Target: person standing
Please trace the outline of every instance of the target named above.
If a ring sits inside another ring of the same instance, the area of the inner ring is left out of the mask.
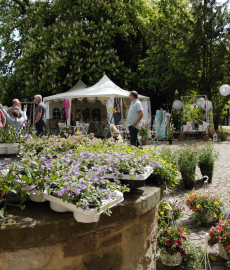
[[[44,135],[45,128],[46,122],[46,116],[47,110],[46,106],[42,101],[42,96],[40,95],[35,95],[34,97],[34,101],[36,105],[37,103],[37,107],[35,111],[35,125],[37,133],[37,136],[42,135]]]
[[[13,111],[12,113],[12,117],[8,114],[2,105],[0,103],[0,108],[3,113],[5,116],[7,121],[10,125],[15,127],[16,132],[20,132],[20,127],[26,119],[27,104],[26,106],[25,104],[24,107],[23,114],[21,118],[19,118],[19,114],[18,110]]]
[[[19,100],[17,99],[15,99],[12,101],[13,105],[13,106],[7,109],[7,113],[8,113],[10,117],[14,117],[12,113],[14,112],[12,111],[18,111],[18,118],[21,118],[23,114],[22,110],[21,109],[21,104]]]
[[[131,91],[129,96],[131,101],[131,104],[128,113],[127,122],[128,128],[129,126],[130,137],[130,141],[131,145],[133,145],[137,147],[139,146],[142,147],[142,146],[138,138],[138,133],[141,128],[141,122],[140,122],[144,115],[143,110],[141,103],[138,99],[138,93],[135,91]]]
[[[0,128],[4,127],[6,123],[6,119],[2,111],[0,109]]]

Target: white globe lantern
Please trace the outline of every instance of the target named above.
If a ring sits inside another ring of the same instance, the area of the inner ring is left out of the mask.
[[[196,101],[196,105],[201,108],[202,108],[202,105],[205,100],[204,98],[198,98]]]
[[[224,96],[226,96],[230,94],[230,86],[228,85],[222,85],[219,90],[220,94]]]
[[[179,100],[177,100],[173,102],[173,106],[172,107],[177,110],[180,110],[183,106],[182,102]]]
[[[90,103],[94,103],[96,99],[95,97],[87,97],[87,101]]]
[[[202,105],[203,110],[204,110],[208,111],[212,109],[212,102],[208,101],[204,101]]]

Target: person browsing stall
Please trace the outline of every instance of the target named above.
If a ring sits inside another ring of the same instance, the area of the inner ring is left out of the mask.
[[[35,113],[35,125],[37,132],[37,136],[42,135],[44,135],[45,131],[46,119],[46,114],[47,110],[46,106],[42,101],[42,96],[40,95],[35,95],[34,97],[34,101],[37,105],[37,107]]]
[[[3,113],[5,116],[7,121],[10,125],[15,127],[16,132],[19,132],[20,127],[27,118],[26,116],[27,106],[28,105],[24,105],[24,108],[23,113],[21,118],[19,118],[19,112],[16,110],[12,112],[12,117],[7,113],[4,107],[0,104],[0,108]]]
[[[14,99],[12,103],[13,103],[13,106],[7,109],[7,113],[8,113],[10,117],[13,117],[12,112],[14,111],[18,111],[18,116],[19,114],[18,118],[21,118],[23,114],[22,110],[21,109],[21,104],[19,100],[18,99]]]
[[[129,126],[130,137],[130,141],[131,145],[133,145],[137,147],[139,146],[142,147],[142,146],[138,138],[138,133],[141,128],[141,119],[143,118],[144,112],[143,114],[143,109],[141,103],[138,99],[138,93],[135,91],[131,91],[129,96],[131,101],[131,104],[128,113],[127,122],[128,128]]]

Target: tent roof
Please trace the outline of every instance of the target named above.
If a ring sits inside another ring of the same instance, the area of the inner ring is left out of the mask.
[[[100,81],[93,86],[86,88],[85,89],[86,85],[81,81],[80,81],[72,88],[68,91],[64,93],[55,95],[53,96],[46,97],[45,96],[44,101],[46,101],[63,98],[67,98],[88,97],[123,97],[128,98],[130,93],[129,91],[124,90],[119,87],[114,83],[105,75],[104,75]],[[139,99],[148,99],[148,97],[140,95],[139,94]]]

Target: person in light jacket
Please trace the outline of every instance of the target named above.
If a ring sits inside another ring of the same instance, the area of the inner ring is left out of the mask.
[[[6,120],[10,125],[15,127],[16,132],[19,132],[20,130],[20,126],[24,123],[22,122],[26,121],[27,117],[26,118],[27,105],[24,105],[24,108],[23,113],[21,118],[19,118],[19,112],[16,110],[12,112],[12,117],[7,113],[4,107],[0,104],[0,108],[4,115],[5,115],[6,119]]]

